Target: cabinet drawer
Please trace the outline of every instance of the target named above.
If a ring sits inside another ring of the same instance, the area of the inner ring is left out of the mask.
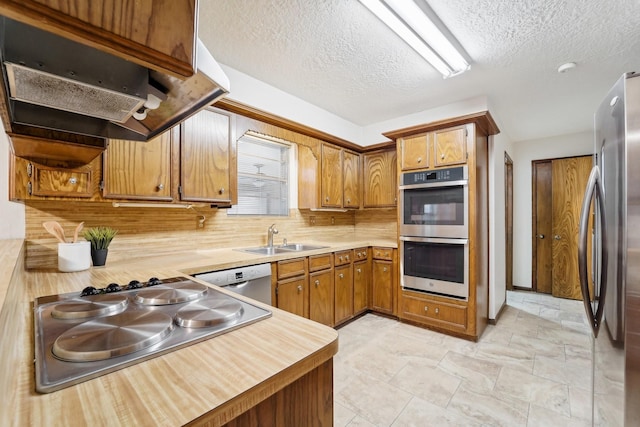
[[[334,265],[337,266],[343,265],[351,263],[353,259],[353,255],[351,250],[344,250],[346,251],[342,251],[336,252],[334,254]]]
[[[278,279],[282,279],[294,277],[304,275],[306,274],[306,258],[297,258],[295,259],[285,260],[277,262]]]
[[[452,326],[459,328],[465,329],[467,322],[467,307],[422,299],[407,295],[403,295],[402,300],[402,311],[403,317],[418,321],[427,321],[427,323],[441,323],[445,325]]]
[[[354,249],[354,262],[362,260],[367,260],[369,255],[369,251],[367,247],[362,247],[364,248],[358,248]]]
[[[309,256],[309,271],[312,272],[328,269],[330,269],[332,265],[331,262],[331,253]]]
[[[66,169],[60,169],[48,167],[40,165],[33,164],[33,181],[32,194],[38,196],[78,197],[92,197],[92,172],[90,168]]]
[[[393,249],[391,248],[379,247],[373,247],[373,259],[393,260]]]

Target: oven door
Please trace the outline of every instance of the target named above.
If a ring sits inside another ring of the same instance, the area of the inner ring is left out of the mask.
[[[411,237],[401,236],[400,241],[400,266],[401,286],[405,289],[421,291],[463,299],[467,299],[469,294],[469,250],[468,239],[448,239]]]
[[[445,182],[429,184],[418,184],[401,186],[400,210],[401,214],[400,235],[409,236],[423,236],[468,239],[468,202],[469,196],[467,179],[459,181]]]

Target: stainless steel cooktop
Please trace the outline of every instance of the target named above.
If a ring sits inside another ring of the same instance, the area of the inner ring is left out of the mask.
[[[177,277],[160,280],[154,277],[145,282],[133,280],[125,286],[113,283],[101,289],[89,286],[81,292],[41,297],[34,300],[36,391],[43,393],[49,393],[117,370],[241,327],[271,316],[271,312],[238,299],[184,277]]]

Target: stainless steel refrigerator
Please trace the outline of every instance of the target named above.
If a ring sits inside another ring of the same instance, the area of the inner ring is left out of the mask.
[[[584,305],[593,331],[592,409],[594,426],[640,426],[640,74],[626,73],[619,79],[602,102],[595,115],[595,137],[594,166],[590,175],[582,208],[579,238],[579,266]]]

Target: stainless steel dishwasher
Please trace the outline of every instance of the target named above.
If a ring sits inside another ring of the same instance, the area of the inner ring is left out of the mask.
[[[223,270],[195,274],[194,276],[204,281],[224,288],[231,291],[248,297],[261,302],[271,305],[271,267],[269,263],[262,264]]]

